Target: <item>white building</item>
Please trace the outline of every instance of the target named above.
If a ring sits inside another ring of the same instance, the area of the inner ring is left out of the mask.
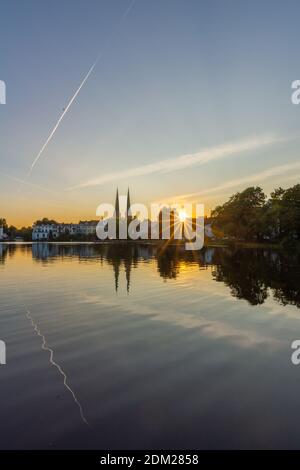
[[[61,235],[68,234],[72,236],[77,235],[82,235],[84,236],[96,234],[96,228],[97,222],[91,221],[93,222],[82,222],[78,224],[47,224],[35,225],[33,226],[32,239],[34,241],[45,241],[51,239],[55,240]]]
[[[45,224],[40,225],[34,225],[33,227],[32,236],[32,240],[36,241],[41,240],[48,240],[50,236],[50,232],[51,234],[52,232],[53,238],[57,238],[59,236],[59,232],[58,225],[50,224]]]
[[[6,240],[8,237],[6,233],[5,234],[3,226],[0,226],[0,241],[2,240]]]

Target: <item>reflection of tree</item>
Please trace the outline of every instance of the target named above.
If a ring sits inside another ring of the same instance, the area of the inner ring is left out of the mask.
[[[0,244],[0,264],[5,264],[6,256],[7,258],[7,249],[8,245],[1,243]]]
[[[231,290],[232,295],[238,298],[245,299],[252,305],[262,304],[268,296],[268,289],[270,289],[275,299],[283,305],[291,304],[300,307],[300,253],[289,253],[282,251],[275,252],[270,250],[244,250],[240,249],[232,252],[229,250],[218,250],[218,259],[213,260],[216,265],[213,271],[213,276],[216,281],[224,282]]]
[[[0,264],[4,264],[3,265],[7,262],[8,258],[12,258],[15,254],[16,252],[17,246],[12,244],[0,243]],[[23,248],[27,249],[26,248],[25,244],[22,248],[25,249]]]
[[[300,252],[275,251],[262,249],[249,249],[207,248],[195,252],[186,250],[181,246],[166,246],[160,247],[146,244],[122,243],[114,243],[90,245],[65,245],[41,243],[29,246],[2,245],[2,254],[0,250],[0,263],[4,263],[8,256],[12,256],[16,250],[32,250],[32,256],[36,261],[46,263],[58,261],[65,258],[77,257],[81,263],[88,262],[99,263],[100,268],[103,262],[107,263],[113,268],[115,289],[118,290],[120,276],[124,273],[128,293],[132,282],[131,274],[133,268],[138,268],[139,264],[150,259],[156,259],[158,273],[165,280],[178,278],[182,269],[187,270],[192,266],[196,266],[202,270],[212,265],[212,273],[214,281],[223,282],[230,290],[233,297],[246,300],[252,305],[258,305],[264,303],[269,293],[273,293],[274,299],[284,305],[291,304],[300,308]]]
[[[210,249],[206,249],[199,251],[188,251],[184,249],[184,247],[180,246],[168,245],[170,246],[162,247],[157,250],[156,254],[157,262],[157,268],[159,273],[165,280],[170,279],[175,279],[179,276],[181,267],[186,267],[197,264],[201,270],[210,263],[206,261],[214,250]]]
[[[300,308],[300,256],[299,252],[290,253],[282,252],[280,256],[273,252],[270,262],[272,269],[272,274],[270,285],[274,294],[274,298],[283,305],[291,304]]]
[[[179,270],[180,258],[176,249],[176,247],[171,246],[163,251],[158,253],[157,258],[157,268],[161,276],[165,279],[176,279],[179,274]]]
[[[268,289],[263,279],[264,259],[262,252],[252,250],[251,254],[245,250],[239,250],[233,254],[229,254],[225,251],[221,252],[218,260],[220,264],[216,265],[213,271],[213,278],[218,282],[223,281],[231,290],[232,295],[240,299],[246,299],[252,305],[262,304],[268,296]]]

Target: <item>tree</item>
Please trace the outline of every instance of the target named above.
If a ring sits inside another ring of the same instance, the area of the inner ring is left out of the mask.
[[[54,225],[58,224],[58,222],[52,219],[44,218],[43,219],[35,221],[34,224],[35,225]]]
[[[266,224],[271,235],[271,237],[288,243],[295,241],[300,240],[300,185],[298,184],[285,190],[281,188],[276,189],[271,193],[271,197],[267,204],[266,217]]]
[[[7,229],[7,222],[5,218],[0,218],[0,226],[1,226],[5,229],[3,230]]]
[[[280,216],[281,228],[284,238],[291,240],[300,240],[300,184],[298,184],[284,191],[281,200],[281,207]]]
[[[235,193],[227,202],[222,205],[216,207],[212,213],[213,221],[213,226],[222,231],[227,236],[245,240],[258,239],[263,236],[263,212],[266,199],[266,196],[260,187],[249,187],[243,191]]]
[[[7,227],[6,232],[7,233],[9,238],[14,239],[18,234],[18,229],[14,226],[10,225],[12,226]]]
[[[22,228],[18,230],[18,236],[22,237],[24,241],[31,241],[32,239],[32,228],[30,227],[22,227]]]

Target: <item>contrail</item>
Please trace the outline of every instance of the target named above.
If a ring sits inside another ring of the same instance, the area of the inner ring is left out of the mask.
[[[37,155],[33,161],[29,170],[25,178],[25,181],[29,178],[34,168],[41,156],[48,144],[51,140],[60,124],[66,114],[82,88],[94,69],[100,58],[100,56],[99,56],[90,68],[88,72],[84,78],[76,91],[72,97],[61,115],[58,120],[50,134]]]
[[[44,191],[45,191],[51,194],[58,194],[53,191],[45,187],[32,183],[29,182],[0,171],[0,175],[11,180],[21,184],[22,185],[26,185],[34,189],[38,189]]]
[[[92,66],[90,68],[77,89],[74,94],[69,101],[66,107],[56,123],[53,129],[33,161],[28,172],[25,177],[24,182],[26,182],[30,177],[33,170],[47,146],[53,137],[60,124],[84,85],[92,73],[97,64],[102,57],[104,52],[100,52]],[[127,8],[123,14],[118,25],[119,27],[126,18],[133,7],[136,0],[133,0]],[[117,27],[111,34],[107,41],[109,44],[116,33]]]
[[[89,425],[89,424],[83,413],[83,409],[74,392],[70,387],[67,382],[67,378],[66,374],[58,363],[55,362],[53,358],[54,354],[54,351],[49,347],[48,347],[45,336],[42,334],[37,325],[33,319],[29,310],[26,308],[27,314],[26,312],[26,317],[29,319],[34,330],[37,335],[42,338],[42,349],[49,352],[50,356],[49,360],[50,364],[57,368],[59,372],[63,377],[63,381],[64,385],[69,392],[70,392],[72,396],[74,401],[78,407],[80,412],[80,415],[82,420],[85,424]]]

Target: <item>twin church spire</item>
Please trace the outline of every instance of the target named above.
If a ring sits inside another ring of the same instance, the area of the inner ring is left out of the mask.
[[[121,216],[120,211],[119,193],[117,188],[116,194],[115,207],[115,215],[116,219],[120,219]],[[126,210],[126,214],[125,214],[127,219],[131,217],[130,208],[131,204],[130,200],[130,196],[129,187],[127,193]]]
[[[130,208],[131,204],[130,199],[129,187],[128,186],[127,199],[127,213],[126,211],[127,217],[130,217],[131,215]]]
[[[115,207],[116,229],[116,238],[119,239],[120,237],[120,221],[122,217],[120,210],[120,205],[118,187],[116,193]],[[132,262],[129,256],[125,256],[123,261],[124,263],[126,276],[127,286],[127,293],[129,293],[130,281],[131,266]],[[113,264],[115,272],[115,287],[116,291],[118,291],[121,260],[118,255]],[[128,226],[131,220],[132,220],[130,208],[131,205],[129,187],[127,192],[126,207],[126,211],[125,215],[127,223],[127,232],[128,230]]]
[[[116,195],[115,208],[115,215],[116,219],[119,219],[120,217],[119,200],[119,198],[118,187],[117,189]]]
[[[115,208],[116,228],[116,239],[122,238],[124,237],[120,237],[120,222],[122,218],[122,215],[120,211],[120,205],[118,188],[117,187],[116,195]],[[127,232],[128,230],[128,226],[132,219],[131,214],[130,205],[131,207],[129,188],[128,189],[126,203],[126,208],[125,217],[127,224]]]

